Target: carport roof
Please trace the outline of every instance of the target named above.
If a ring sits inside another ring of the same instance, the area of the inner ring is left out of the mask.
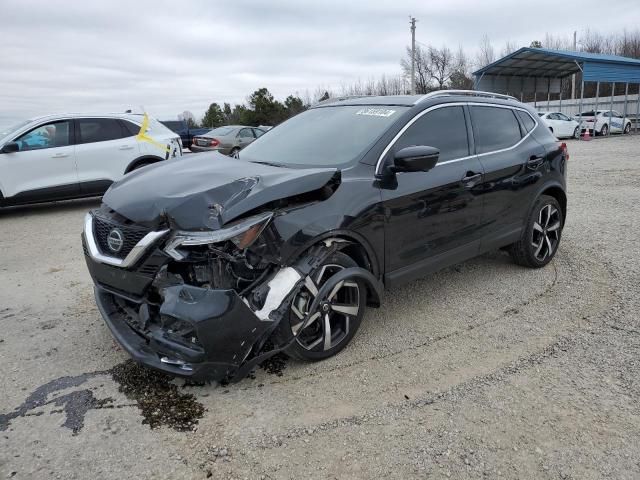
[[[475,77],[486,75],[536,77],[564,78],[587,68],[585,72],[585,81],[636,81],[635,79],[640,77],[640,60],[620,56],[539,48],[524,47],[474,72]]]

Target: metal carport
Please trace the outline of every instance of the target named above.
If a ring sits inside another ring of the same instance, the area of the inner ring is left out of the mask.
[[[474,72],[474,89],[518,95],[523,99],[524,92],[534,92],[534,102],[536,102],[538,91],[546,92],[548,106],[551,94],[560,93],[560,107],[562,103],[562,94],[561,83],[563,79],[575,74],[581,75],[579,114],[583,113],[584,88],[586,82],[596,82],[595,107],[597,111],[601,82],[612,82],[612,92],[609,110],[613,110],[613,100],[616,83],[625,84],[624,117],[629,113],[627,102],[629,91],[629,84],[638,84],[640,92],[640,60],[611,55],[527,47],[524,47]],[[638,133],[638,119],[640,115],[640,93],[636,102],[636,113],[635,132]]]

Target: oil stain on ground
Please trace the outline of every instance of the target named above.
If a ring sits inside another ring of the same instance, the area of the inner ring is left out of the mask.
[[[152,428],[167,426],[179,431],[189,431],[194,430],[205,412],[205,408],[192,394],[180,392],[178,386],[171,382],[172,377],[138,365],[133,360],[129,360],[114,367],[110,372],[113,379],[119,386],[119,390],[128,398],[135,401],[144,419],[142,424],[147,424]]]
[[[36,388],[17,408],[7,413],[0,413],[0,431],[6,431],[16,418],[28,416],[38,416],[46,413],[35,409],[49,405],[57,407],[48,413],[64,413],[66,418],[62,426],[71,430],[76,436],[84,426],[85,416],[91,410],[137,406],[143,418],[143,424],[147,424],[152,428],[167,426],[179,431],[193,431],[206,410],[196,399],[194,395],[180,392],[175,384],[171,383],[172,377],[142,367],[129,360],[108,370],[91,372],[75,376],[60,377]],[[89,379],[109,374],[119,386],[119,390],[128,398],[134,400],[134,404],[115,405],[112,398],[96,398],[93,389],[82,387]]]

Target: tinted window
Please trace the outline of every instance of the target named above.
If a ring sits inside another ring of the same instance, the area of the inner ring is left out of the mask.
[[[106,141],[122,138],[129,136],[117,119],[83,119],[77,119],[78,124],[79,134],[78,143],[90,143]]]
[[[476,149],[477,153],[484,153],[499,150],[513,146],[521,140],[521,133],[520,128],[513,111],[509,108],[488,107],[480,106],[470,106],[471,114],[474,127]]]
[[[139,134],[140,132],[141,126],[129,121],[123,120],[120,121],[123,126],[127,135],[130,136],[135,136]]]
[[[19,137],[16,141],[20,147],[20,151],[25,151],[66,146],[70,145],[70,121],[60,121],[42,125]]]
[[[239,133],[239,136],[245,138],[254,138],[254,136],[252,130],[253,129],[244,128],[246,129],[241,129]]]
[[[259,161],[287,165],[325,166],[346,164],[361,157],[371,146],[408,108],[400,106],[380,106],[344,105],[313,108],[299,114],[286,121],[242,150],[239,158],[251,161]]]
[[[582,114],[578,114],[575,116],[594,116],[595,114],[595,112],[593,111],[587,111],[589,112],[583,112]],[[597,113],[601,113],[600,111]]]
[[[440,149],[439,162],[469,156],[469,150],[466,125],[462,106],[439,108],[429,112],[422,116],[407,129],[394,145],[394,150],[397,151],[403,148],[416,145],[431,146]]]
[[[526,132],[530,131],[535,127],[535,123],[531,116],[525,112],[520,110],[516,110],[516,113],[519,117],[524,127]]]

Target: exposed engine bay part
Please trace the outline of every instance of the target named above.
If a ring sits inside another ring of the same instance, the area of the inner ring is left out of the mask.
[[[136,360],[169,373],[201,380],[238,381],[259,363],[289,347],[296,339],[289,322],[294,297],[310,280],[310,275],[334,253],[347,246],[351,242],[339,238],[327,239],[314,246],[289,266],[280,266],[258,257],[252,250],[254,246],[241,249],[229,238],[218,243],[189,245],[181,249],[180,260],[167,256],[164,264],[159,267],[143,298],[130,298],[106,287],[96,286],[97,303],[114,336]],[[378,303],[381,287],[378,280],[366,269],[355,267],[346,269],[332,276],[320,287],[304,321],[308,323],[315,309],[319,308],[320,302],[339,284],[349,278],[363,279]],[[92,274],[96,279],[106,278],[100,267],[93,265]],[[266,342],[274,346],[265,351]]]

